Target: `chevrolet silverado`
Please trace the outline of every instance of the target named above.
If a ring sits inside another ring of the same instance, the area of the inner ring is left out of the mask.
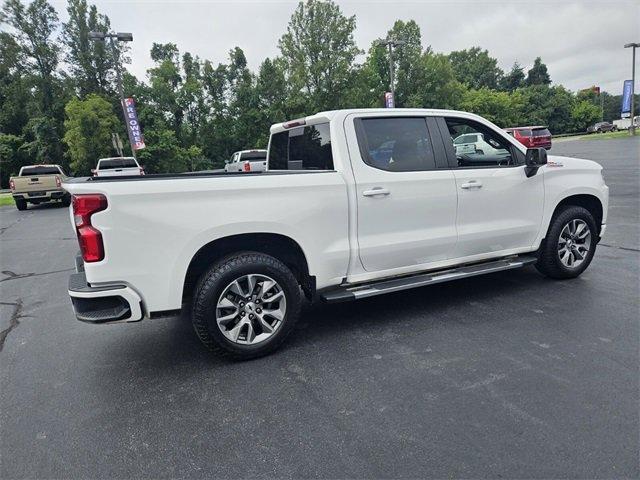
[[[73,196],[71,214],[81,249],[76,272],[70,277],[69,291],[78,320],[95,323],[118,323],[160,317],[188,307],[195,330],[202,342],[212,350],[241,358],[261,356],[278,348],[298,320],[303,296],[328,302],[354,300],[533,264],[544,275],[558,279],[576,278],[588,267],[606,227],[608,192],[599,165],[593,161],[547,155],[545,148],[527,148],[490,122],[476,115],[457,111],[414,109],[362,109],[325,112],[272,126],[265,173],[204,173],[73,179],[63,185]],[[455,148],[455,138],[478,134],[490,148]]]

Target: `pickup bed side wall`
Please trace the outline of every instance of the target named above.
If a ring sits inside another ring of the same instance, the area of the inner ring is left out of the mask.
[[[92,223],[102,232],[105,248],[105,260],[85,265],[87,279],[91,284],[115,282],[125,282],[135,288],[142,297],[148,312],[177,309],[181,307],[183,285],[189,263],[201,247],[214,240],[228,236],[249,233],[274,233],[289,237],[300,245],[307,260],[310,274],[315,276],[318,288],[338,283],[345,276],[349,257],[347,192],[343,178],[337,171],[311,174],[301,174],[178,179],[168,181],[72,183],[65,186],[73,193],[103,193],[108,197],[109,208],[92,216]]]

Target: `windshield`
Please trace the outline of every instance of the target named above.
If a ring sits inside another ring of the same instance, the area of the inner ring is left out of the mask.
[[[135,168],[139,166],[137,164],[134,158],[124,158],[122,159],[110,159],[100,160],[98,164],[98,169],[107,169],[130,168]]]
[[[21,176],[47,175],[51,175],[60,174],[60,172],[57,167],[49,166],[37,166],[33,167],[26,167],[22,169]]]

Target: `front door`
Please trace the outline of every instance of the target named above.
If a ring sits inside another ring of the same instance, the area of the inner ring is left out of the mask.
[[[446,117],[444,121],[451,138],[447,145],[451,157],[455,158],[453,169],[458,196],[457,219],[456,223],[458,238],[454,256],[458,258],[481,254],[527,248],[531,246],[538,234],[542,219],[544,203],[544,186],[543,175],[540,171],[528,178],[525,173],[524,156],[508,139],[486,125],[464,118]]]

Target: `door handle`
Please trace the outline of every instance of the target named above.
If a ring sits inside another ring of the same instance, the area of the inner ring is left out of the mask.
[[[376,196],[381,195],[385,196],[390,194],[390,192],[388,189],[381,187],[375,187],[370,190],[366,190],[362,192],[363,197],[364,196]]]
[[[482,188],[482,183],[474,180],[471,180],[467,183],[463,183],[461,186],[462,189]]]

